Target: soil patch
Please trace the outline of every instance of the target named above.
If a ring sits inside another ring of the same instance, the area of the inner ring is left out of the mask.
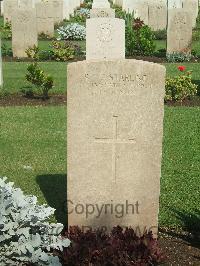
[[[31,98],[25,97],[19,94],[13,94],[15,95],[11,95],[0,98],[0,106],[40,106],[59,105],[66,105],[67,103],[67,96],[64,94],[55,95],[51,95],[49,99],[45,100],[44,100],[40,97]],[[185,106],[189,107],[200,106],[200,97],[198,96],[197,96],[190,99],[186,99],[182,102],[170,102],[165,103],[165,105],[170,106],[175,106],[173,107],[180,106]]]

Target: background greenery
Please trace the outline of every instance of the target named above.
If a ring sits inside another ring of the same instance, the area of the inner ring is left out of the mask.
[[[46,202],[51,206],[57,208],[55,218],[60,222],[66,222],[66,139],[66,107],[62,106],[54,107],[39,107],[0,107],[0,174],[6,176],[27,193],[37,195],[40,203]],[[159,218],[161,226],[189,226],[193,229],[199,227],[200,211],[199,212],[200,196],[199,180],[200,174],[200,144],[199,140],[200,130],[200,107],[165,107],[164,136],[163,156],[161,186],[161,199],[160,214]],[[18,93],[21,89],[31,85],[24,80],[28,62],[3,62],[4,89],[11,93]],[[44,62],[40,64],[42,68],[54,77],[55,83],[55,87],[51,93],[66,93],[67,87],[67,63],[57,62]],[[166,63],[167,76],[174,76],[178,74],[177,66],[181,65],[185,65],[187,70],[192,70],[192,74],[193,80],[200,85],[200,63],[186,63],[172,64]],[[200,42],[198,38],[200,30],[200,24],[194,31],[196,38],[193,42],[193,48],[200,57]],[[156,47],[157,51],[166,47],[166,40],[155,40]],[[48,49],[51,41],[43,40],[39,40],[39,47],[42,49]],[[11,47],[11,41],[3,40],[7,47]],[[78,42],[85,51],[85,41]],[[4,24],[1,16],[0,21],[0,26]]]
[[[28,62],[3,62],[4,89],[11,93],[15,93],[19,92],[23,88],[31,85],[26,81],[25,76]],[[56,94],[61,93],[66,93],[67,81],[67,63],[63,62],[41,62],[40,65],[42,69],[53,76],[54,80],[55,87],[53,89],[50,93],[54,93]],[[180,73],[177,68],[180,64],[186,66],[186,69],[192,71],[192,78],[198,83],[200,83],[200,74],[199,67],[200,69],[200,64],[194,63],[185,63],[171,64],[167,63],[163,65],[165,65],[167,70],[167,75],[172,76],[176,75]]]
[[[64,107],[14,107],[0,108],[0,128],[1,132],[0,137],[0,162],[1,160],[0,171],[1,175],[6,176],[27,193],[37,195],[40,203],[46,202],[57,209],[55,218],[61,222],[66,222],[66,216],[66,160],[66,108]],[[165,107],[164,134],[163,159],[162,167],[161,190],[160,225],[165,226],[183,226],[186,220],[183,215],[191,217],[198,216],[200,193],[199,185],[200,171],[200,144],[199,140],[200,128],[199,118],[200,114],[200,108],[170,107]],[[200,226],[195,224],[196,219],[189,219],[189,223],[193,226]],[[151,183],[148,188],[151,189]]]

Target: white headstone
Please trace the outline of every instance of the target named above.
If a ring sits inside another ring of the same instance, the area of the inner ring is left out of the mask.
[[[90,11],[90,18],[103,18],[101,17],[114,18],[115,16],[115,10],[110,8],[92,8]]]
[[[189,54],[191,53],[192,35],[192,19],[190,13],[182,9],[170,9],[168,13],[168,19],[167,40],[167,54],[171,54],[175,52]]]
[[[198,14],[198,0],[183,0],[183,9],[184,7],[185,11],[190,12],[190,13],[192,20],[192,24],[194,28],[196,25],[196,21]]]
[[[42,2],[36,4],[36,10],[37,28],[38,34],[44,33],[50,37],[53,37],[54,35],[54,11],[53,6],[51,2]]]
[[[121,59],[125,58],[125,21],[121,19],[115,18],[93,18],[86,21],[86,56],[87,60],[94,59]]]
[[[92,6],[92,8],[110,8],[110,4],[109,4],[108,0],[94,0]]]
[[[4,23],[9,22],[11,22],[11,18],[13,13],[17,7],[18,5],[18,0],[5,0],[3,1],[4,17]]]
[[[165,67],[157,64],[135,60],[98,60],[73,63],[68,65],[68,86],[67,153],[68,171],[67,175],[68,215],[68,225],[77,225],[84,229],[101,227],[109,232],[113,226],[132,227],[138,235],[142,235],[147,231],[152,231],[156,237],[158,226],[158,219],[162,150],[163,118],[165,86]]]
[[[149,5],[149,22],[148,22],[150,27],[155,31],[159,30],[163,30],[167,28],[167,14],[168,10],[167,9],[167,5],[165,0],[156,0],[156,1]]]
[[[37,33],[36,10],[34,8],[27,10],[16,8],[12,15],[12,42],[13,56],[19,58],[23,57],[27,57],[27,55],[25,51],[29,48],[34,46],[34,45],[38,46]]]
[[[183,7],[183,0],[168,0],[168,9],[181,8]]]
[[[140,20],[142,20],[146,26],[147,24],[148,26],[149,16],[149,8],[147,4],[144,4],[144,2],[140,3],[139,3],[135,5],[134,10],[134,18],[140,18]]]

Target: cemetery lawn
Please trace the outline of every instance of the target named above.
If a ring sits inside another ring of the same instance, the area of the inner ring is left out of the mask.
[[[25,78],[28,62],[4,62],[3,64],[4,86],[4,90],[11,94],[15,94],[20,92],[22,88],[30,87],[30,85]],[[41,62],[40,64],[42,68],[48,73],[52,75],[54,79],[54,86],[53,90],[49,93],[56,94],[65,94],[67,89],[67,82],[66,84],[67,76],[67,63],[63,62]],[[199,69],[200,67],[200,63],[176,63],[178,64],[165,63],[167,71],[167,75],[170,76],[179,75],[180,73],[177,68],[177,66],[182,65],[186,66],[186,70],[192,71],[193,80],[200,85],[200,73]]]
[[[47,203],[51,206],[57,209],[55,217],[59,222],[66,223],[66,113],[66,106],[48,107],[32,107],[12,107],[0,108],[1,121],[0,148],[0,171],[1,175],[6,176],[26,193],[36,195],[41,203]],[[200,108],[196,107],[191,108],[185,107],[165,107],[164,138],[161,191],[160,226],[169,227],[180,227],[185,226],[188,230],[197,228],[200,229],[199,217],[200,191],[199,187],[200,169],[200,155],[199,151],[200,147],[199,137],[200,131]],[[151,183],[148,188],[151,189]]]

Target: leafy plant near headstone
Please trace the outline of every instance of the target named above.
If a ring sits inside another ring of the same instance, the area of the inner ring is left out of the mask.
[[[2,56],[6,56],[11,57],[13,56],[12,48],[8,46],[4,43],[3,43],[1,48]]]
[[[33,84],[37,89],[42,91],[42,98],[45,100],[49,98],[49,89],[50,91],[53,87],[53,78],[51,75],[47,74],[42,70],[37,62],[33,62],[35,63],[29,64],[27,68],[26,80]]]
[[[80,4],[81,9],[82,8],[86,8],[91,9],[92,7],[92,1],[90,0],[84,0],[84,2]]]
[[[126,33],[125,37],[126,39],[126,55],[129,56],[139,55],[142,56],[149,56],[153,54],[155,50],[156,47],[154,43],[154,35],[152,31],[148,26],[144,24],[144,22],[139,19],[135,19],[133,18],[133,14],[126,14],[125,16],[126,28],[125,27]]]
[[[166,40],[167,38],[167,32],[164,28],[164,30],[160,30],[156,31],[153,32],[155,40]]]
[[[29,65],[28,65],[27,69],[26,80],[36,87],[37,89],[42,91],[42,98],[45,100],[49,98],[49,89],[50,91],[53,87],[53,77],[50,75],[45,73],[40,67],[38,63],[39,57],[39,48],[36,46],[32,47],[34,48],[30,48],[26,50],[26,52],[29,58],[33,59],[35,62]],[[34,95],[34,94],[33,90],[29,88],[27,92],[25,91],[22,92],[26,94],[26,96],[30,95]]]
[[[112,5],[112,8],[115,9],[115,17],[118,18],[124,19],[126,13],[127,12],[123,11],[122,7],[121,7],[117,5]]]
[[[10,22],[6,22],[5,25],[0,28],[1,34],[1,38],[4,39],[10,40],[12,37],[11,23]]]
[[[7,178],[0,178],[0,207],[1,211],[0,216],[0,265],[8,265],[12,266],[17,265],[27,265],[27,263],[33,263],[30,265],[51,265],[53,266],[60,265],[59,258],[53,255],[52,249],[63,251],[63,247],[67,247],[70,245],[70,241],[66,238],[61,237],[60,234],[63,228],[63,224],[49,224],[46,220],[54,213],[54,209],[45,205],[37,205],[37,198],[31,195],[25,196],[20,188],[15,188],[11,182],[7,182]]]
[[[181,73],[181,74],[174,77],[168,78],[166,80],[166,84],[165,89],[166,87],[166,93],[165,100],[168,101],[180,101],[182,102],[185,98],[193,96],[197,94],[197,88],[198,86],[192,82],[192,75],[191,71],[185,71],[186,68],[183,66],[179,66],[178,68]]]
[[[54,252],[60,259],[64,265],[69,266],[85,265],[86,266],[104,266],[111,265],[109,266],[124,265],[157,265],[165,260],[165,257],[162,253],[158,246],[157,241],[153,237],[151,233],[146,234],[142,237],[138,237],[135,233],[133,229],[127,227],[124,231],[120,226],[113,228],[111,234],[104,233],[106,232],[100,229],[95,231],[89,230],[85,232],[77,227],[71,227],[64,235],[71,240],[71,244],[68,248],[64,248],[63,252],[61,251],[56,251]]]
[[[75,44],[69,41],[52,41],[48,50],[40,50],[38,46],[35,46],[30,48],[26,50],[26,52],[29,58],[33,59],[35,61],[44,61],[49,60],[64,61],[68,61],[73,59],[76,57],[81,57],[83,54],[82,50],[81,52],[81,47],[77,44]]]
[[[52,49],[54,59],[57,61],[67,61],[73,59],[75,59],[74,58],[76,54],[76,49],[80,48],[77,45],[77,47],[71,43],[69,42],[64,42],[54,41],[52,44],[53,51]]]
[[[86,19],[90,18],[90,9],[86,8],[81,8],[76,10],[74,15],[72,16],[70,16],[70,22],[71,22],[81,23],[86,22]]]

